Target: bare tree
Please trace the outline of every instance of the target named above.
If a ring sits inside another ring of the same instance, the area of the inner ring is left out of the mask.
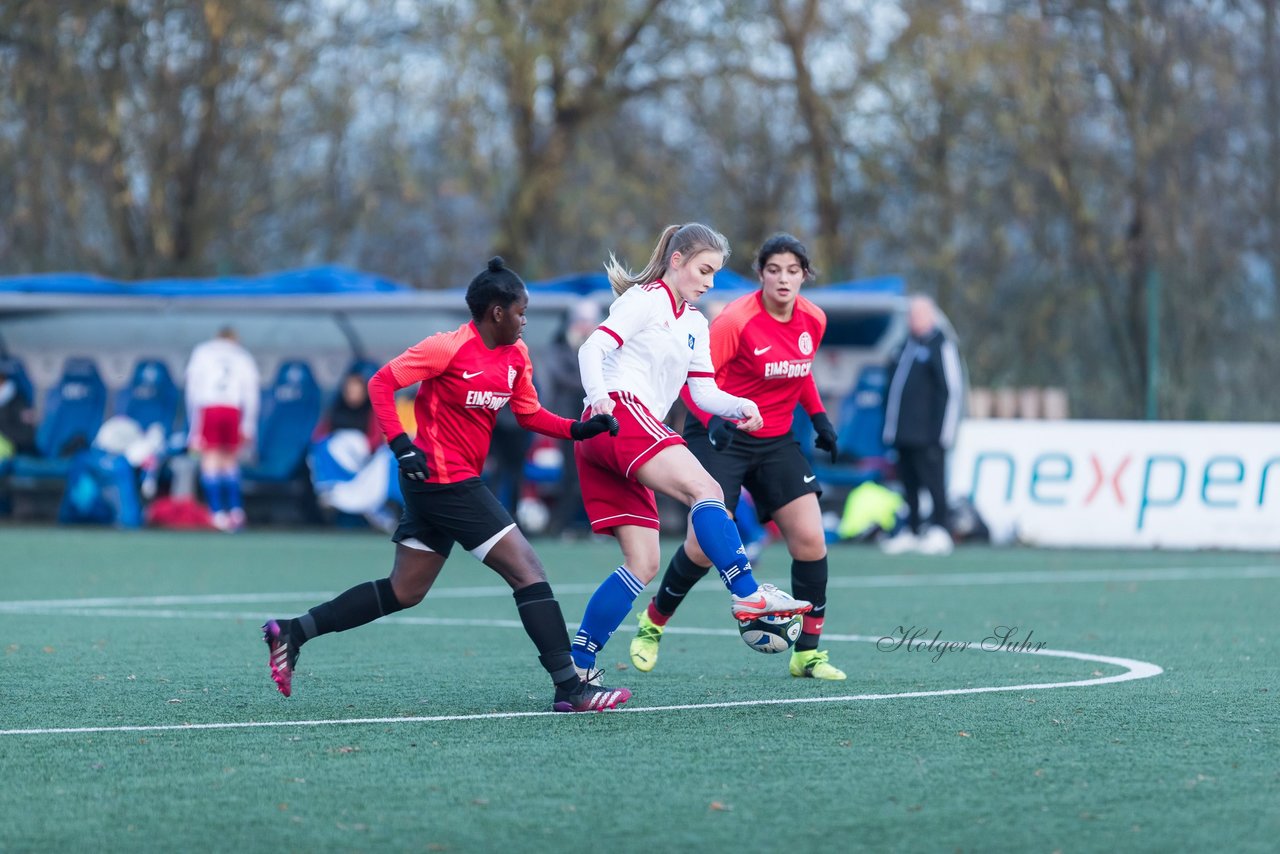
[[[501,83],[514,162],[502,206],[496,245],[502,253],[539,271],[537,250],[543,247],[547,226],[555,221],[558,207],[568,200],[563,182],[567,164],[577,153],[576,140],[591,121],[610,121],[624,103],[640,96],[651,95],[695,72],[679,56],[688,39],[688,7],[665,0],[609,0],[588,4],[540,0],[505,3],[488,0],[478,3],[469,28],[479,34],[467,45],[477,47],[493,46],[497,80]]]

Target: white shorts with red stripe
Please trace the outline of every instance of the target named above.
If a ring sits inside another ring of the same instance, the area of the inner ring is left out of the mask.
[[[667,446],[685,444],[684,439],[658,419],[629,392],[611,392],[610,397],[617,403],[613,413],[619,423],[619,434],[614,438],[605,433],[574,445],[583,501],[593,532],[606,534],[622,524],[659,529],[659,521],[655,493],[636,479],[635,472]]]

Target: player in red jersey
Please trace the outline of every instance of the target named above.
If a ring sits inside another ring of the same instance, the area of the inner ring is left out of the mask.
[[[791,675],[841,681],[847,676],[828,662],[828,653],[817,649],[824,618],[828,569],[825,537],[818,500],[822,490],[792,434],[792,420],[797,401],[807,411],[816,431],[815,445],[837,459],[837,436],[825,411],[811,373],[812,361],[827,326],[824,311],[798,294],[803,281],[814,276],[805,246],[792,235],[778,233],[762,245],[755,264],[762,285],[758,291],[729,303],[711,325],[711,350],[717,384],[727,392],[755,400],[764,418],[764,427],[751,433],[736,430],[736,424],[701,410],[686,392],[681,395],[692,416],[683,434],[691,452],[721,486],[727,507],[733,512],[743,485],[751,492],[761,521],[776,521],[792,557],[792,593],[813,603],[790,660]],[[691,530],[682,548],[674,554],[653,600],[639,616],[639,630],[629,649],[632,662],[640,672],[654,669],[663,628],[689,590],[708,572],[710,563]]]
[[[510,404],[521,426],[552,437],[579,440],[618,430],[617,420],[606,414],[575,422],[543,410],[534,389],[529,353],[521,338],[529,296],[522,280],[496,256],[468,287],[466,298],[473,320],[451,332],[436,334],[414,345],[379,370],[369,382],[370,398],[376,415],[399,462],[405,510],[393,538],[397,549],[390,577],[363,583],[291,620],[271,620],[263,627],[272,675],[282,693],[289,697],[300,646],[320,635],[351,629],[421,602],[437,578],[456,541],[497,573],[512,587],[520,618],[555,686],[554,711],[569,712],[599,711],[621,705],[631,696],[628,690],[585,685],[575,672],[565,621],[537,555],[502,505],[480,479],[498,409]],[[405,433],[395,409],[395,391],[421,382],[415,402],[418,430],[414,440]]]

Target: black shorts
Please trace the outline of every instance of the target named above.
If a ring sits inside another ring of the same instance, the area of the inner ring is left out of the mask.
[[[447,558],[455,541],[481,560],[498,539],[515,525],[513,519],[480,478],[476,477],[453,483],[425,483],[410,481],[401,474],[399,483],[404,499],[404,508],[398,528],[392,536],[394,542],[417,548],[422,546]]]
[[[758,519],[766,523],[777,510],[799,497],[811,493],[821,496],[822,490],[796,439],[790,433],[771,438],[757,438],[741,432],[736,434],[728,448],[718,451],[711,445],[707,431],[695,418],[689,418],[683,434],[690,450],[707,471],[721,486],[727,508],[733,513],[738,502],[741,488],[745,486],[755,503]]]

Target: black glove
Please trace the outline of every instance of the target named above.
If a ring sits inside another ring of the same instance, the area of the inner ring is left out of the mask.
[[[711,444],[718,451],[722,451],[729,447],[738,429],[737,424],[721,417],[712,415],[708,422],[707,429]]]
[[[407,434],[402,433],[390,440],[389,445],[396,457],[401,472],[407,479],[419,482],[426,482],[429,476],[426,456],[420,448],[414,444]]]
[[[599,413],[585,420],[573,422],[570,426],[570,435],[573,440],[580,441],[588,439],[607,431],[612,436],[617,436],[619,431],[619,421],[611,414]]]
[[[812,414],[811,419],[816,434],[814,444],[818,449],[830,452],[831,462],[835,463],[838,457],[837,434],[830,420],[824,412]]]

